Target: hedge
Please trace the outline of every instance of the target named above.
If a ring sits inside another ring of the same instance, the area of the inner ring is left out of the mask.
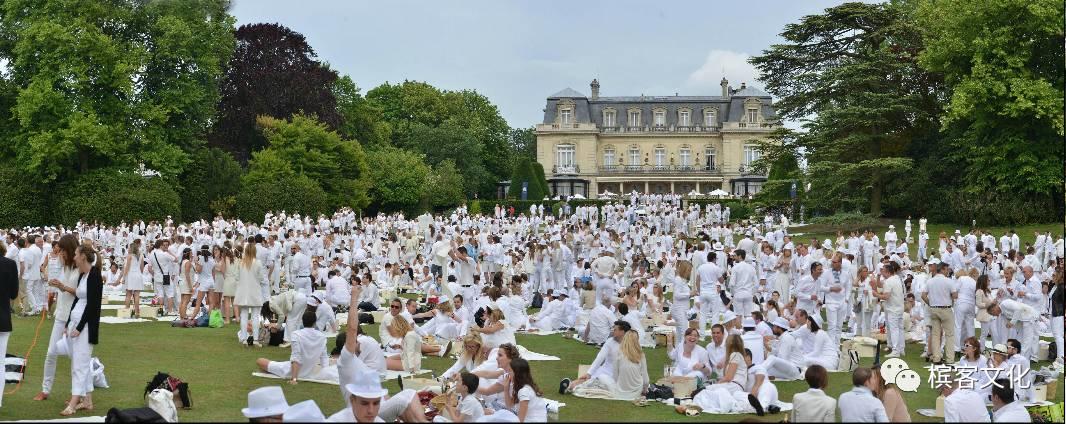
[[[138,220],[163,220],[169,215],[177,222],[181,222],[181,205],[179,196],[172,183],[161,177],[145,177],[132,170],[123,170],[115,168],[104,168],[83,174],[70,181],[61,184],[56,193],[58,200],[55,204],[55,220],[62,224],[73,225],[78,221],[89,222],[98,221],[103,224],[116,225],[122,221],[131,222]]]
[[[756,212],[753,204],[749,201],[733,199],[687,199],[682,202],[684,207],[694,204],[700,205],[702,209],[706,209],[707,205],[716,203],[721,204],[722,210],[726,207],[730,207],[730,221],[749,220]]]
[[[236,197],[234,212],[239,218],[247,222],[261,222],[268,211],[278,212],[283,210],[290,214],[297,213],[304,215],[314,215],[327,212],[328,204],[326,193],[321,187],[307,176],[299,175],[282,175],[269,179],[258,179],[250,181],[242,181],[242,186]]]
[[[0,164],[0,187],[4,188],[0,193],[0,204],[4,205],[0,210],[0,228],[19,228],[27,226],[43,226],[51,224],[49,193],[47,187],[39,184],[35,178],[27,178],[26,174],[11,164]]]

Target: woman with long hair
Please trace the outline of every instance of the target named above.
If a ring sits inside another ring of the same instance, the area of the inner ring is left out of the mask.
[[[60,275],[55,277],[50,276],[48,285],[57,291],[55,315],[54,317],[52,331],[44,364],[42,390],[32,399],[39,401],[48,399],[54,380],[58,354],[56,346],[61,337],[65,337],[72,306],[75,299],[74,290],[78,287],[80,274],[75,258],[79,243],[76,236],[72,234],[66,234],[60,238],[56,244],[59,249],[58,256],[61,260],[62,271]]]
[[[698,344],[699,338],[698,330],[694,328],[689,328],[684,331],[684,336],[675,347],[668,351],[668,357],[673,363],[671,374],[675,376],[682,376],[697,377],[705,380],[710,374],[711,368],[709,363],[707,363],[707,354],[706,349]]]
[[[543,397],[543,393],[534,381],[528,361],[521,358],[515,358],[510,361],[511,371],[503,377],[508,387],[504,392],[505,406],[517,416],[519,422],[547,422],[547,408]]]
[[[514,331],[507,322],[503,311],[498,308],[490,308],[485,315],[485,322],[483,327],[472,326],[468,329],[472,333],[481,333],[486,348],[491,349],[504,344],[516,344],[514,335]]]
[[[140,304],[140,291],[144,289],[144,279],[142,270],[144,263],[141,248],[141,239],[135,238],[129,245],[128,250],[122,270],[122,275],[120,281],[125,283],[125,295],[124,308],[133,308],[133,317],[140,318],[139,308]]]
[[[216,283],[214,270],[216,266],[215,259],[207,245],[203,245],[197,254],[194,264],[194,270],[197,276],[196,305],[202,307],[206,302],[208,313],[217,307],[217,294],[215,290]]]
[[[839,345],[831,340],[827,331],[822,331],[817,322],[812,318],[808,316],[806,320],[810,335],[809,337],[813,338],[813,346],[812,350],[805,358],[805,366],[819,365],[832,370],[837,369],[839,360]]]
[[[872,378],[876,379],[876,387],[879,388],[873,393],[882,403],[890,422],[911,422],[912,420],[902,395],[901,390],[897,388],[895,384],[886,381],[880,372],[879,366],[872,369]]]
[[[188,319],[187,312],[192,296],[194,283],[193,256],[191,248],[186,247],[182,250],[178,278],[178,290],[180,294],[180,300],[178,310],[179,317],[183,320]]]
[[[676,274],[673,279],[672,284],[673,293],[672,304],[670,308],[671,317],[674,321],[675,331],[675,338],[679,340],[682,338],[683,334],[687,334],[688,322],[688,314],[691,291],[692,263],[688,261],[678,261],[676,268]]]
[[[386,357],[386,366],[387,370],[399,371],[416,372],[421,369],[422,351],[422,339],[406,319],[393,319],[388,326],[388,332],[392,339],[387,346],[386,353],[390,351],[394,353]]]
[[[791,248],[786,247],[782,249],[775,266],[776,271],[774,282],[774,290],[778,292],[781,300],[788,301],[792,295],[790,291],[792,278],[791,274],[792,250]]]
[[[91,362],[93,346],[98,344],[100,315],[103,285],[99,265],[100,259],[97,253],[90,244],[84,244],[78,247],[74,259],[80,275],[77,289],[72,289],[65,286],[61,289],[75,296],[71,309],[66,331],[66,335],[71,354],[71,397],[61,415],[68,416],[81,409],[92,410],[93,406],[91,394],[93,390],[93,376]]]
[[[226,241],[220,251],[222,259],[218,262],[222,265],[224,286],[222,293],[223,297],[223,317],[226,324],[230,323],[231,319],[236,320],[239,315],[234,300],[236,294],[240,272],[235,252],[239,252],[239,249],[235,249],[230,241]]]
[[[970,337],[963,340],[961,345],[962,353],[955,368],[973,369],[978,371],[973,374],[976,378],[974,385],[975,390],[986,395],[991,392],[991,377],[988,372],[983,371],[991,366],[987,357],[981,354],[981,344],[976,337]]]
[[[258,339],[260,323],[259,312],[265,300],[261,296],[260,284],[265,274],[263,266],[256,258],[256,243],[246,243],[239,264],[239,275],[235,294],[234,303],[239,310],[240,328],[238,335],[240,343],[250,343],[257,347],[262,347]]]
[[[988,274],[977,276],[976,284],[975,299],[975,319],[980,323],[982,330],[981,338],[985,340],[991,340],[993,332],[997,327],[987,324],[992,320],[992,316],[988,313],[988,309],[994,302],[989,285],[990,280]]]
[[[216,245],[211,248],[211,255],[214,265],[212,272],[212,276],[215,286],[213,294],[214,296],[213,302],[215,306],[219,307],[225,323],[226,310],[223,307],[223,301],[222,294],[225,289],[225,268],[224,257],[221,246]]]

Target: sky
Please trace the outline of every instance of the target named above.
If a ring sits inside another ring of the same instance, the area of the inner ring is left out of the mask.
[[[239,25],[264,22],[279,23],[305,35],[320,60],[353,79],[364,92],[385,82],[423,81],[445,90],[474,89],[495,103],[511,127],[528,127],[542,121],[546,97],[568,87],[589,96],[589,84],[594,77],[600,81],[600,96],[651,95],[719,95],[722,76],[737,88],[743,82],[763,89],[748,58],[783,40],[778,35],[787,24],[842,2],[825,0],[723,1],[680,1],[654,2],[627,0],[536,1],[490,0],[448,1],[411,1],[407,0],[365,1],[320,0],[316,1],[235,0],[231,11]]]

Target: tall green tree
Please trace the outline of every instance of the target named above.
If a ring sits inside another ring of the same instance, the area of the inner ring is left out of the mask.
[[[942,121],[944,133],[953,148],[948,152],[963,165],[958,176],[958,187],[984,204],[1000,209],[1036,208],[1050,212],[1043,219],[1059,219],[1063,216],[1064,110],[1064,67],[1063,30],[1064,4],[1056,0],[1007,0],[977,3],[953,0],[927,0],[917,4],[918,26],[923,29],[925,46],[919,62],[930,71],[942,74],[951,91]],[[1023,204],[1018,202],[1036,199],[1043,204]]]
[[[524,128],[513,128],[509,134],[509,140],[510,148],[514,156],[512,162],[518,159],[518,157],[523,156],[533,160],[536,158],[536,136],[534,127],[528,127]]]
[[[222,97],[217,110],[218,116],[209,138],[211,145],[232,152],[242,164],[249,159],[251,153],[264,147],[267,141],[256,127],[257,117],[261,115],[284,119],[298,113],[313,115],[330,130],[336,130],[341,123],[333,90],[338,74],[318,60],[316,54],[303,35],[279,24],[256,23],[242,26],[235,31],[236,46],[221,86]]]
[[[424,162],[421,154],[393,147],[382,147],[368,151],[369,162],[374,164],[369,171],[373,183],[369,192],[371,200],[378,211],[385,212],[402,211],[412,213],[416,211],[426,192],[432,171]]]
[[[218,80],[233,48],[232,17],[227,14],[228,0],[203,0],[184,2],[53,0],[40,1],[14,0],[0,4],[0,56],[8,65],[4,93],[14,94],[12,109],[17,128],[8,128],[13,148],[8,150],[25,170],[49,182],[109,165],[133,170],[140,163],[170,178],[180,173],[187,160],[184,150],[200,144],[218,98]]]
[[[438,210],[457,206],[463,203],[466,198],[466,184],[461,173],[452,160],[448,159],[439,163],[432,170],[430,177],[431,181],[427,195],[427,199],[431,207]]]
[[[772,151],[781,150],[805,157],[812,186],[809,200],[823,209],[848,208],[861,205],[873,215],[881,215],[886,182],[907,170],[914,162],[904,153],[912,140],[934,130],[937,113],[938,82],[935,76],[927,73],[917,65],[917,55],[921,48],[919,32],[907,9],[895,3],[883,4],[846,3],[826,10],[823,14],[806,16],[797,23],[787,25],[781,35],[785,43],[774,45],[750,60],[759,71],[768,91],[780,99],[774,106],[781,118],[802,121],[806,132],[780,134],[770,143],[763,143],[763,149],[770,153],[757,167],[765,167],[777,157]]]
[[[391,146],[392,127],[384,119],[383,109],[368,100],[360,94],[360,88],[346,75],[336,80],[333,86],[333,92],[337,102],[337,108],[342,122],[337,130],[343,137],[360,142],[364,147],[371,148]]]
[[[226,197],[236,195],[240,186],[241,167],[229,153],[217,148],[201,148],[192,152],[190,162],[179,179],[182,185],[181,198],[182,217],[188,221],[211,217],[212,213],[211,203]]]
[[[345,206],[360,210],[368,205],[369,199],[367,193],[370,183],[368,164],[365,152],[357,142],[344,139],[311,116],[297,114],[288,120],[259,116],[258,124],[268,143],[267,147],[254,157],[259,162],[267,160],[287,163],[291,169],[300,175],[306,176],[319,185],[326,193],[329,207],[334,208]]]

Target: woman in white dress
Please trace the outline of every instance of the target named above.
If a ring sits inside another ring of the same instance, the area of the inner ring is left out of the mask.
[[[193,268],[192,253],[192,249],[186,247],[181,254],[181,261],[177,278],[178,284],[177,289],[180,295],[180,301],[178,309],[179,317],[183,320],[188,319],[187,310],[192,298],[195,272]]]
[[[221,250],[221,255],[222,259],[217,262],[221,264],[223,275],[223,287],[222,291],[223,299],[223,312],[224,323],[229,324],[233,320],[238,319],[239,313],[234,300],[237,290],[240,272],[240,267],[234,252],[240,253],[239,249],[234,249],[229,241],[226,241]]]
[[[673,298],[673,302],[670,308],[671,316],[674,322],[675,330],[675,338],[681,339],[682,335],[687,333],[686,329],[689,323],[688,317],[689,301],[691,294],[691,290],[690,283],[692,271],[692,264],[687,261],[679,261],[676,267],[676,274],[673,278],[672,284]]]
[[[708,378],[711,368],[708,359],[706,349],[698,344],[699,335],[697,330],[693,328],[689,328],[684,332],[684,337],[676,346],[668,352],[668,356],[673,362],[671,373],[674,376],[680,376],[697,377],[703,379]]]
[[[238,335],[240,343],[249,343],[257,347],[262,347],[259,341],[260,313],[264,300],[261,295],[260,284],[265,273],[263,266],[256,258],[256,243],[247,243],[244,248],[239,266],[239,275],[237,280],[234,303],[239,310],[240,324]],[[248,327],[250,323],[252,327],[250,333]]]
[[[786,245],[782,250],[779,258],[775,267],[774,288],[773,290],[778,292],[781,299],[787,300],[790,299],[791,275],[792,250],[790,246]]]
[[[205,244],[198,253],[194,265],[194,271],[197,277],[196,286],[196,306],[201,307],[206,303],[209,312],[217,307],[217,294],[215,291],[214,269],[216,264],[210,251]]]
[[[125,282],[126,294],[124,305],[125,308],[134,308],[133,313],[134,317],[139,318],[140,295],[140,291],[144,289],[144,279],[142,270],[144,262],[141,250],[141,239],[136,238],[129,246],[122,272],[121,281]]]

